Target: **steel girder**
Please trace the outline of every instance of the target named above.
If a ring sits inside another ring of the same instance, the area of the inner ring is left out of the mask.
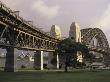
[[[14,13],[13,12],[10,8],[7,8],[4,4],[0,2],[0,46],[4,47],[7,46],[13,46],[18,48],[21,49],[23,48],[24,49],[42,50],[55,50],[56,47],[58,42],[59,42],[59,40],[55,38],[54,38],[42,31],[38,29],[34,26],[28,22],[23,19],[23,18],[19,16]]]
[[[99,45],[95,48],[98,50],[100,49],[107,52],[109,48],[109,45],[106,37],[102,30],[98,28],[86,28],[88,29],[83,29],[81,30],[82,40],[83,43],[90,46],[90,44],[91,40],[95,37],[97,40]]]

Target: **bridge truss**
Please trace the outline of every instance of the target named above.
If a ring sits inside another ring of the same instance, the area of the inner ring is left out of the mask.
[[[95,46],[90,46],[91,42],[91,41],[93,38],[97,39],[97,45],[95,47],[96,49],[100,49],[107,52],[109,48],[109,45],[106,37],[102,30],[98,28],[85,28],[87,29],[83,29],[81,30],[82,38],[82,42],[92,48],[93,47]]]
[[[14,12],[16,11],[13,11],[9,8],[5,6],[1,1],[0,3],[0,46],[3,47],[12,46],[19,49],[24,49],[39,50],[55,50],[57,43],[59,40],[52,37],[44,32],[40,30],[36,27],[31,24],[27,21],[25,20],[21,17]]]
[[[97,28],[85,28],[87,29],[83,29],[81,30],[82,38],[82,43],[86,44],[89,48],[91,52],[92,50],[93,54],[95,51],[96,54],[94,55],[100,54],[100,58],[101,56],[102,55],[103,55],[102,58],[103,56],[102,61],[102,62],[106,64],[107,65],[109,65],[110,63],[110,57],[109,53],[110,55],[109,50],[109,44],[105,35],[101,29]],[[94,47],[94,45],[95,44],[90,42],[94,39],[98,40],[97,41],[97,43]],[[96,61],[99,59],[95,59]]]

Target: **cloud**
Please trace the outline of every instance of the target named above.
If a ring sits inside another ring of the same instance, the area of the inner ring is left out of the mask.
[[[101,27],[98,27],[103,30],[109,42],[110,45],[110,38],[109,34],[110,30],[110,3],[107,8],[103,14],[100,18],[100,20],[99,20],[97,25]]]
[[[110,30],[109,27],[110,29],[110,4],[109,4],[103,15],[101,17],[98,23],[98,25],[102,26],[100,28],[104,30]]]
[[[52,6],[47,6],[45,2],[41,0],[37,0],[39,1],[35,1],[32,6],[32,9],[41,15],[47,17],[49,19],[51,19],[57,16],[59,12],[60,7],[58,5]]]

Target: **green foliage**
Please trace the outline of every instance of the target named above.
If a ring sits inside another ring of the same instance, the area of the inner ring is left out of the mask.
[[[85,54],[85,56],[89,54],[89,50],[87,46],[81,43],[77,42],[73,42],[71,39],[67,38],[63,40],[58,44],[58,47],[57,52],[61,55],[63,55],[67,53],[76,53],[77,51],[81,51],[84,56]]]
[[[78,66],[82,66],[82,62],[81,65],[77,60],[77,53],[76,55],[77,51],[83,52],[82,53],[83,57],[87,57],[89,53],[89,50],[87,46],[78,42],[74,42],[74,41],[68,38],[67,38],[63,40],[58,44],[58,46],[57,53],[58,51],[59,55],[63,55],[65,58],[65,72],[69,71],[68,70],[67,67],[70,66],[77,67],[77,65],[78,63]]]
[[[76,45],[77,49],[77,51],[81,51],[83,56],[86,57],[90,58],[89,57],[89,51],[88,47],[84,44],[78,42],[77,44],[76,42],[77,47]]]
[[[72,52],[76,51],[76,45],[71,41],[72,40],[68,38],[63,40],[58,44],[58,50],[57,48],[58,53],[62,55],[62,54],[69,53],[74,53]]]

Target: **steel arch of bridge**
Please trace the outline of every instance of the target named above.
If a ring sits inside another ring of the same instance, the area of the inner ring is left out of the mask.
[[[99,45],[96,47],[99,49],[106,51],[109,49],[109,45],[106,37],[104,33],[101,29],[97,28],[85,28],[87,29],[82,29],[81,32],[82,37],[80,38],[82,38],[82,42],[87,45],[89,45],[91,41],[94,37],[97,39]]]

